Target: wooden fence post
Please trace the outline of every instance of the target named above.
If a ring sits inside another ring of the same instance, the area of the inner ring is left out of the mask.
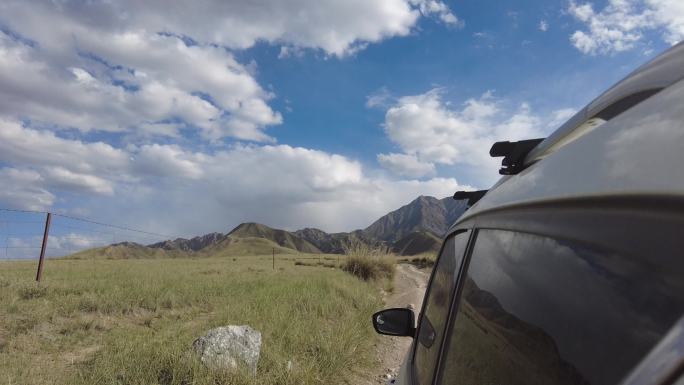
[[[48,212],[47,214],[44,232],[39,260],[36,277],[36,282],[40,282],[42,274],[44,260],[48,237],[51,220],[51,213]]]

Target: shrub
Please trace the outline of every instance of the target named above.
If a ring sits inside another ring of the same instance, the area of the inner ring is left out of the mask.
[[[392,279],[394,275],[396,260],[394,256],[388,253],[387,248],[380,246],[376,246],[365,243],[358,240],[353,240],[343,246],[347,259],[342,266],[343,270],[364,280],[374,280],[384,278]]]
[[[352,256],[354,257],[349,257],[342,267],[343,270],[364,280],[373,280],[381,278],[392,278],[394,274],[394,261],[386,257],[364,257]]]

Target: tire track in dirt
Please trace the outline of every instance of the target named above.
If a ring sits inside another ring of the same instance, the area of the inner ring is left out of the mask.
[[[429,270],[419,269],[412,265],[406,264],[399,264],[396,268],[394,283],[394,290],[390,293],[385,293],[383,297],[386,308],[399,307],[412,308],[418,316],[429,277]],[[411,344],[412,339],[408,337],[399,337],[381,336],[376,348],[377,369],[364,377],[361,383],[365,385],[378,384],[384,384],[397,373]]]

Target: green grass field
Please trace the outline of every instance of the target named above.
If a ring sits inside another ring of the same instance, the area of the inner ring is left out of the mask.
[[[370,323],[370,314],[382,307],[376,284],[364,282],[334,267],[295,265],[296,257],[292,255],[276,256],[276,270],[272,269],[271,256],[248,257],[149,259],[46,260],[41,286],[34,283],[35,262],[0,262],[0,384],[329,384],[352,383],[355,374],[367,370],[374,361],[372,346],[376,339]],[[192,353],[191,342],[210,328],[229,324],[248,325],[262,332],[262,346],[257,375],[213,372],[205,368]],[[338,256],[328,256],[327,261],[334,261]],[[289,371],[287,361],[293,361]]]

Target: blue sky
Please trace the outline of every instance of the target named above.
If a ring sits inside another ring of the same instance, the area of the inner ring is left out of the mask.
[[[641,49],[619,54],[605,55],[584,55],[569,42],[569,35],[582,25],[562,11],[567,2],[528,1],[523,4],[509,3],[504,7],[497,1],[447,2],[465,22],[463,27],[454,28],[432,20],[421,21],[419,30],[407,37],[395,38],[373,45],[351,57],[339,59],[325,58],[315,52],[307,52],[301,57],[278,59],[279,47],[268,44],[259,44],[243,53],[245,60],[255,60],[258,64],[257,79],[263,84],[271,85],[280,97],[271,104],[281,111],[292,108],[292,112],[284,112],[285,122],[271,131],[281,143],[319,148],[329,152],[344,153],[371,163],[377,152],[393,151],[393,147],[382,130],[385,110],[364,108],[367,96],[384,89],[396,96],[421,94],[435,87],[444,87],[451,102],[458,104],[492,89],[498,97],[515,102],[529,101],[540,113],[563,107],[580,108],[632,70],[669,46],[662,40],[650,41],[651,52]],[[548,31],[538,29],[543,19],[548,25]],[[366,142],[367,146],[357,147],[358,140]]]
[[[512,2],[427,0],[265,1],[253,6],[246,2],[202,0],[190,7],[180,2],[55,2],[37,1],[5,1],[0,7],[0,185],[0,207],[58,212],[132,226],[155,232],[187,236],[227,230],[246,220],[289,229],[313,226],[329,231],[348,231],[362,226],[420,195],[448,196],[458,189],[487,188],[497,179],[497,161],[487,158],[488,147],[496,140],[513,140],[546,136],[575,112],[628,73],[684,37],[684,5],[675,0],[547,1]]]

